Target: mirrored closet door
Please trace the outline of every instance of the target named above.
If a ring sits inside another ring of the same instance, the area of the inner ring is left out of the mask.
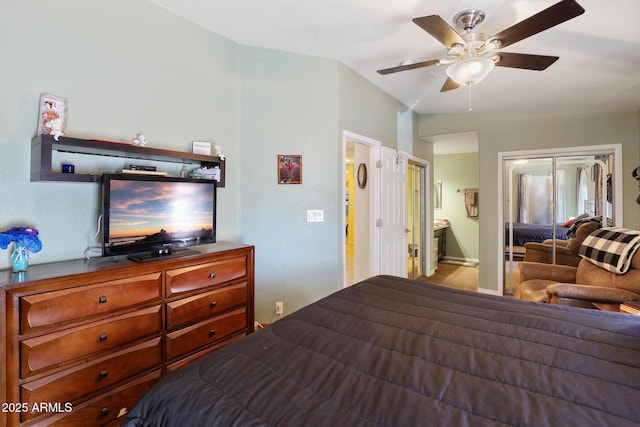
[[[622,184],[616,176],[616,154],[614,148],[581,152],[537,153],[523,153],[504,156],[502,160],[503,186],[504,249],[503,282],[504,294],[513,294],[519,282],[518,263],[524,260],[556,264],[577,265],[580,259],[576,251],[572,252],[574,245],[568,245],[569,241],[576,237],[576,229],[585,222],[597,223],[601,226],[613,226],[618,216],[621,224],[621,205],[617,204],[615,187]]]

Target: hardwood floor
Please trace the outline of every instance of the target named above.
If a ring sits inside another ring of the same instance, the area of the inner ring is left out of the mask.
[[[421,278],[420,280],[428,283],[432,283],[454,288],[467,290],[477,292],[478,286],[478,275],[479,267],[468,267],[449,264],[439,263],[434,275]]]
[[[425,282],[432,283],[454,288],[477,292],[479,280],[478,279],[479,267],[469,267],[453,265],[449,264],[439,263],[435,274],[429,277],[422,277],[420,280]],[[507,281],[504,286],[504,296],[512,296],[520,282],[520,273],[518,267],[518,262],[513,262],[513,269],[508,268],[509,264],[505,264],[505,274],[508,278],[511,273],[512,282]]]

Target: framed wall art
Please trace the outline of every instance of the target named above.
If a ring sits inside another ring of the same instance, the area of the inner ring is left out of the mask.
[[[59,136],[63,135],[66,130],[67,108],[65,99],[49,94],[41,94],[40,99],[39,116],[37,134],[54,135],[55,139]]]
[[[302,184],[302,155],[288,155],[277,155],[278,165],[278,184]]]

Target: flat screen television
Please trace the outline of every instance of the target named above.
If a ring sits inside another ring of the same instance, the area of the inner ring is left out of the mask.
[[[153,175],[131,174],[105,174],[103,178],[103,256],[126,255],[131,259],[138,261],[152,260],[162,256],[180,256],[198,252],[181,248],[196,245],[216,242],[216,182],[211,180],[194,180]]]

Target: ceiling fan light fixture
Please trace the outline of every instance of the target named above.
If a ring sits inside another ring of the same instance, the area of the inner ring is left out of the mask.
[[[484,57],[471,57],[452,64],[447,68],[447,75],[457,83],[461,85],[470,85],[478,83],[488,76],[495,66],[494,60]]]
[[[497,50],[502,48],[502,45],[503,43],[501,39],[492,39],[487,43],[489,47],[489,49]]]

